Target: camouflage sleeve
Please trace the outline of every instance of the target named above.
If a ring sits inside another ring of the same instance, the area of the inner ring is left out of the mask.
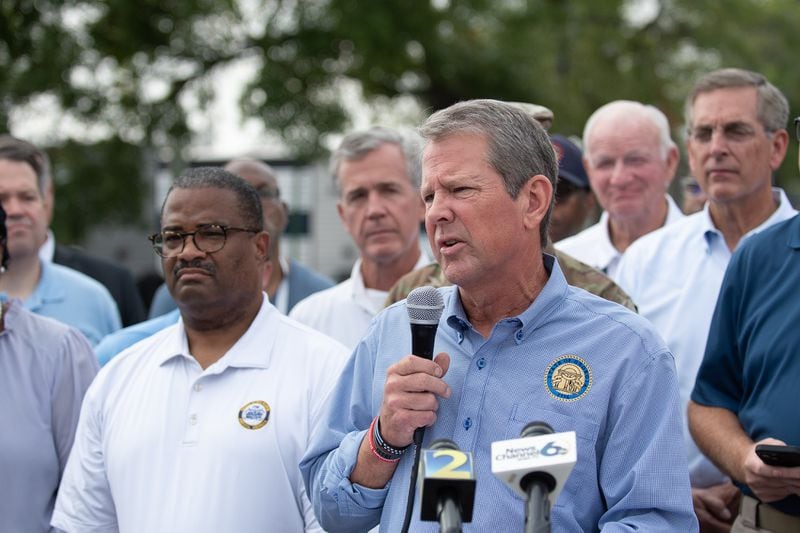
[[[555,255],[569,284],[583,289],[591,293],[624,306],[635,312],[639,312],[631,298],[614,282],[607,276],[598,270],[556,249]]]
[[[432,263],[426,266],[408,273],[401,277],[393,286],[390,290],[383,306],[387,307],[392,304],[405,299],[412,290],[418,287],[426,285],[437,287],[443,286],[447,284],[442,274],[440,266],[436,263]]]

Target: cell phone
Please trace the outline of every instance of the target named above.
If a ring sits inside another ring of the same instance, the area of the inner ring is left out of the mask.
[[[764,463],[772,466],[789,467],[796,467],[800,466],[800,447],[785,445],[778,445],[758,444],[755,449],[756,454],[761,458]]]

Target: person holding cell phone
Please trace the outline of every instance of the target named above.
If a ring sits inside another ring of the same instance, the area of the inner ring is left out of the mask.
[[[690,430],[700,449],[718,466],[735,480],[743,494],[740,510],[731,532],[771,531],[776,533],[800,531],[800,420],[798,416],[800,368],[800,306],[795,298],[800,284],[800,216],[796,216],[763,231],[745,242],[732,257],[723,282],[710,330],[704,358],[699,370],[688,410]],[[800,141],[800,117],[794,119],[797,137]]]

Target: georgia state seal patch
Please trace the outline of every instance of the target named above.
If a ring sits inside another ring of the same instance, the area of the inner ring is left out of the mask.
[[[592,383],[592,376],[590,367],[583,359],[575,355],[564,355],[553,361],[548,367],[545,373],[545,385],[552,396],[558,400],[567,401],[575,401],[583,397],[590,390]]]
[[[245,428],[251,430],[256,430],[265,426],[269,420],[270,412],[270,407],[265,401],[254,401],[246,404],[239,410],[238,417],[239,423]]]

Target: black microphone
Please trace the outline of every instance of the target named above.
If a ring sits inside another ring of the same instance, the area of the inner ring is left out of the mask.
[[[424,449],[420,469],[422,477],[420,494],[421,504],[420,519],[424,521],[438,521],[441,533],[460,533],[462,523],[469,523],[472,519],[476,483],[471,453],[461,451],[454,442],[448,439],[440,439],[431,444],[431,449]]]
[[[406,304],[411,329],[412,341],[412,354],[428,359],[432,359],[437,328],[444,306],[442,295],[436,288],[429,286],[422,286],[411,291],[407,297]],[[424,435],[424,427],[415,429],[414,442],[417,446],[421,445]]]
[[[406,300],[406,305],[410,323],[412,339],[412,353],[417,356],[432,360],[437,327],[444,307],[443,299],[438,290],[430,286],[422,286],[411,291]],[[414,504],[416,483],[421,452],[421,447],[424,437],[425,427],[415,428],[413,439],[415,446],[414,462],[411,471],[411,477],[408,489],[409,490],[405,515],[401,533],[408,533]]]
[[[544,422],[531,422],[523,428],[519,439],[492,442],[492,472],[514,491],[526,500],[525,511],[525,533],[547,533],[551,531],[550,516],[550,508],[566,482],[577,460],[575,432],[554,433],[553,428]]]

